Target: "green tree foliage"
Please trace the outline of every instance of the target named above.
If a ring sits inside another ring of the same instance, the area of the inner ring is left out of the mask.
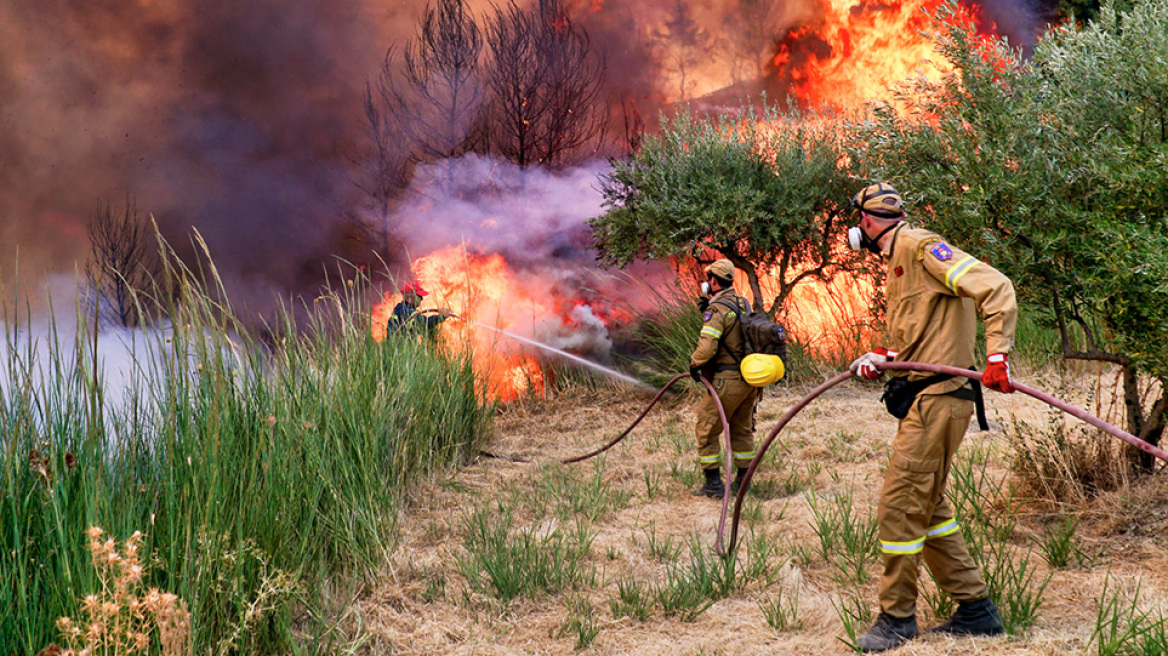
[[[1168,0],[1147,0],[1124,13],[1105,3],[1094,23],[1054,29],[1039,42],[1029,62],[1000,42],[982,43],[967,26],[945,28],[937,43],[954,68],[939,83],[918,82],[897,95],[898,110],[889,105],[875,109],[870,121],[860,125],[852,158],[868,176],[890,179],[911,198],[919,218],[1008,273],[1031,311],[1059,330],[1064,357],[1115,363],[1124,369],[1128,430],[1156,444],[1164,430],[1168,382],[1168,165]],[[1157,400],[1141,399],[1141,375],[1158,379]]]
[[[747,274],[756,307],[765,308],[758,274],[773,271],[779,288],[769,312],[775,314],[797,283],[810,278],[826,279],[859,263],[852,254],[842,255],[839,245],[845,242],[847,199],[856,183],[846,176],[844,149],[834,133],[804,114],[764,107],[760,116],[748,108],[739,120],[720,116],[698,116],[686,111],[664,121],[660,134],[646,138],[641,150],[628,160],[614,162],[613,171],[601,181],[607,212],[591,221],[595,242],[605,264],[623,267],[637,257],[660,258],[679,256],[706,248],[718,251]]]

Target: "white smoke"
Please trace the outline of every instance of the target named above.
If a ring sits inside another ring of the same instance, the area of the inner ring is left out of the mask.
[[[539,168],[522,169],[510,162],[477,155],[468,155],[419,168],[414,183],[397,211],[405,241],[415,256],[452,245],[467,244],[478,252],[503,254],[512,262],[545,263],[549,260],[591,260],[587,220],[602,212],[602,197],[598,188],[598,176],[610,169],[605,162],[594,162],[560,172],[552,172]]]
[[[570,352],[591,354],[603,358],[609,354],[613,345],[613,341],[603,320],[593,312],[593,308],[587,305],[577,305],[570,313],[568,322],[551,319],[545,319],[536,324],[535,339],[551,346]]]
[[[521,169],[513,163],[476,154],[421,167],[395,216],[404,241],[413,259],[453,245],[479,255],[501,254],[527,296],[551,301],[557,315],[524,320],[523,336],[546,340],[550,345],[599,360],[607,360],[614,343],[604,320],[614,306],[643,305],[643,300],[630,293],[628,277],[599,266],[588,220],[604,212],[600,176],[611,170],[607,162],[595,161],[560,171],[535,168]],[[664,265],[638,264],[637,279],[647,282],[673,280],[673,275]],[[396,271],[395,277],[409,277],[409,271]]]

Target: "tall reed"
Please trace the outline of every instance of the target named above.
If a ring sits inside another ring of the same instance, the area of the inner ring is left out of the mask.
[[[468,355],[441,351],[412,337],[375,343],[369,330],[368,279],[358,276],[324,292],[314,303],[284,308],[264,330],[245,326],[234,314],[212,267],[206,285],[198,274],[173,263],[158,288],[168,290],[165,315],[152,329],[137,333],[125,390],[107,385],[95,347],[104,339],[82,316],[71,339],[53,325],[35,342],[31,320],[18,325],[6,307],[0,417],[0,654],[34,654],[59,638],[53,626],[58,617],[77,616],[78,603],[98,584],[86,548],[85,529],[99,525],[118,540],[142,530],[141,550],[155,559],[148,583],[188,602],[195,653],[325,651],[340,633],[325,591],[374,572],[393,547],[398,510],[411,485],[427,472],[468,457],[490,433],[492,409],[480,393]]]

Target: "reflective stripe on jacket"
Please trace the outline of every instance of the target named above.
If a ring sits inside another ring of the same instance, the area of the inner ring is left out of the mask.
[[[985,321],[987,353],[1009,353],[1013,344],[1017,314],[1014,289],[1009,279],[991,266],[956,248],[937,234],[902,223],[893,234],[887,259],[887,337],[890,349],[900,352],[896,359],[969,368],[975,366],[976,316],[979,312]],[[959,377],[931,386],[925,393],[947,393],[965,385],[965,380]],[[909,378],[918,379],[931,374],[912,371]]]
[[[749,311],[749,303],[740,297],[731,288],[720,291],[711,298],[709,305],[703,316],[703,325],[700,332],[697,346],[691,357],[691,367],[702,367],[708,364],[728,366],[736,366],[745,354],[745,345],[737,313],[718,301],[726,301],[739,307],[741,311]]]

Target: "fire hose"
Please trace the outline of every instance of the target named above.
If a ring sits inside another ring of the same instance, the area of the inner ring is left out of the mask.
[[[704,376],[699,376],[700,382],[706,387],[712,398],[717,409],[723,430],[723,444],[725,451],[725,462],[728,463],[720,519],[717,534],[716,551],[723,556],[722,538],[729,505],[731,485],[730,480],[732,457],[732,448],[730,430],[723,406],[714,387]],[[672,386],[689,374],[678,374],[662,387],[648,405],[627,429],[603,446],[591,452],[575,457],[562,460],[561,464],[570,464],[588,459],[606,451],[627,437],[633,430]],[[745,489],[745,481],[741,488]]]
[[[730,496],[730,487],[727,483],[718,526],[715,548],[720,557],[732,553],[736,547],[741,510],[750,481],[770,446],[781,431],[795,416],[821,394],[856,375],[850,369],[835,376],[816,387],[785,413],[761,444],[742,478],[735,500],[728,548],[723,548],[723,538]],[[1168,462],[1168,453],[1129,433],[1082,410],[1040,391],[1015,381],[1010,381],[1014,389],[1071,415],[1132,446]],[[875,365],[880,370],[918,371],[959,376],[980,381],[982,373],[950,366],[913,362],[891,362]],[[584,455],[563,460],[565,464],[582,461],[604,452],[624,439],[648,413],[670,387],[687,374],[679,374],[669,381],[658,393],[637,419],[623,432],[601,448]],[[730,434],[724,411],[712,386],[703,376],[702,381],[713,397],[722,422],[726,449],[727,479],[731,470]]]

